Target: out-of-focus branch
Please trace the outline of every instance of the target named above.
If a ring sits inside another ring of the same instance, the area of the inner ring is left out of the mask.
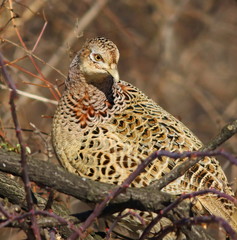
[[[55,105],[59,104],[58,103],[57,101],[53,100],[43,97],[33,94],[23,91],[19,90],[16,90],[16,91],[19,95],[24,96],[28,98],[30,98],[41,102],[54,104]],[[11,91],[12,91],[12,90],[5,86],[6,85],[0,84],[0,89],[5,89]]]
[[[81,36],[81,35],[86,28],[97,16],[109,0],[96,0],[94,4],[91,7],[80,19],[77,24],[77,25],[68,35],[61,47],[57,50],[57,54],[54,54],[47,62],[48,64],[53,66],[57,66],[58,62],[62,60],[63,55],[65,55],[65,50],[69,47],[67,46],[71,46],[78,40],[77,36]],[[46,67],[42,69],[42,73],[46,76],[47,76],[51,73],[52,69],[50,68],[46,68]]]

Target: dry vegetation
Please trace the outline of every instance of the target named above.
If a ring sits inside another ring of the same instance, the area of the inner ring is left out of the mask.
[[[237,55],[237,1],[225,0],[180,0],[146,0],[142,1],[130,0],[115,1],[97,0],[62,1],[54,0],[46,1],[40,0],[28,1],[0,0],[0,50],[8,66],[8,70],[18,89],[33,96],[33,99],[20,94],[15,102],[21,127],[24,131],[24,140],[30,148],[32,153],[47,160],[50,155],[47,151],[47,140],[51,127],[51,118],[56,107],[55,103],[64,87],[63,83],[65,79],[70,61],[85,39],[96,36],[104,36],[115,42],[119,48],[121,56],[119,67],[121,79],[131,82],[142,90],[162,106],[189,126],[204,143],[209,141],[223,125],[236,118],[237,114],[237,73],[236,69]],[[2,75],[0,75],[0,138],[15,147],[18,142],[15,135],[9,102],[9,93]],[[221,160],[230,182],[234,182],[237,171],[229,162]],[[237,136],[233,136],[224,146],[230,152],[237,154]],[[0,239],[23,239],[14,232],[9,233],[9,229],[0,233]],[[39,97],[44,97],[47,101],[43,102]],[[54,155],[50,160],[56,162]],[[235,191],[237,186],[233,185]],[[44,134],[39,134],[39,130]]]

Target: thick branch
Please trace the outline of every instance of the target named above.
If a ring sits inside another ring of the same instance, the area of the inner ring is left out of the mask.
[[[53,164],[36,159],[28,160],[29,174],[30,180],[42,185],[44,185],[64,193],[75,197],[85,202],[100,203],[109,192],[116,187],[112,185],[93,181],[71,174],[60,167]],[[106,210],[106,214],[111,214],[118,210],[122,210],[126,208],[132,208],[149,211],[156,211],[162,209],[170,203],[174,201],[175,197],[169,194],[162,192],[160,192],[158,188],[142,188],[138,189],[134,188],[128,188],[114,199]],[[11,173],[20,177],[21,169],[19,162],[19,155],[11,152],[7,152],[0,148],[0,170],[4,172]],[[205,149],[213,149],[226,140],[236,132],[237,128],[237,121],[235,121],[231,124],[227,125],[208,147]],[[188,169],[193,165],[193,160],[189,160],[180,166],[182,171],[177,171],[176,168],[171,172],[174,172],[170,176],[176,178],[180,176],[186,168]],[[186,216],[187,204],[182,203],[174,210],[179,212],[178,216]],[[166,185],[170,180],[169,173],[162,180]],[[170,219],[178,220],[175,215],[169,214]],[[24,198],[21,195],[19,199]],[[203,231],[200,228],[198,232]],[[196,163],[199,160],[195,159]]]
[[[54,165],[54,164],[37,159],[32,159],[28,161],[29,174],[30,180],[35,182],[41,185],[47,186],[54,189],[66,194],[70,195],[85,202],[97,203],[101,202],[108,192],[115,188],[116,186],[104,183],[96,182],[89,179],[82,178],[76,175],[70,173],[65,170],[59,166]],[[154,211],[158,209],[161,209],[165,206],[161,203],[166,203],[171,201],[176,198],[166,193],[156,191],[158,192],[151,191],[149,194],[149,200],[147,197],[147,189],[133,189],[127,188],[126,193],[121,193],[117,198],[113,200],[113,203],[119,204],[126,203],[130,202],[131,206],[137,205],[137,209],[138,208],[142,210],[146,209],[147,210]],[[19,162],[19,155],[15,153],[11,152],[7,152],[1,149],[0,150],[0,170],[4,172],[10,173],[14,175],[20,176],[21,172],[21,168]]]
[[[109,191],[115,188],[115,186],[108,184],[96,182],[83,178],[77,176],[68,172],[60,167],[48,162],[37,159],[29,160],[29,170],[30,180],[35,182],[52,188],[64,193],[75,197],[85,202],[91,202],[96,203],[100,202]],[[131,189],[127,188],[126,194],[120,194],[112,203],[123,203],[130,201],[133,206],[137,202],[139,202],[140,208],[152,211],[163,208],[162,204],[157,205],[157,202],[169,202],[175,199],[174,197],[166,193],[153,190],[149,192],[149,200],[146,199],[147,193],[147,189]],[[7,152],[0,148],[0,170],[9,173],[20,176],[21,170],[19,163],[19,155],[11,152]],[[217,147],[236,133],[237,129],[237,119],[223,128],[220,133],[205,149],[213,149]],[[193,166],[193,162],[198,160],[196,159],[185,162],[177,167],[172,171],[164,176],[162,179],[157,181],[166,184],[170,181],[170,177],[176,178],[182,175],[185,170]]]
[[[82,178],[73,174],[71,174],[60,167],[53,164],[36,159],[33,159],[28,162],[30,180],[35,182],[55,189],[66,194],[73,196],[85,202],[99,203],[115,186],[108,184],[97,182]],[[126,188],[126,192],[122,193],[113,200],[111,205],[106,209],[107,214],[117,211],[127,208],[131,208],[154,211],[162,209],[175,199],[175,197],[166,193],[147,189]],[[1,149],[0,150],[0,170],[6,172],[19,176],[20,174],[20,167],[18,154],[11,152],[7,152]],[[179,214],[169,214],[169,218],[173,221],[179,220],[181,216],[188,217],[190,207],[187,203],[182,203],[174,210]],[[197,235],[199,239],[211,239],[200,226],[182,230],[191,238]],[[56,224],[54,219],[51,224],[45,223],[50,226]]]

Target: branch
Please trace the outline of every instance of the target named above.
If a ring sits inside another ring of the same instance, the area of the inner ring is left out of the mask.
[[[0,54],[0,65],[2,69],[3,76],[12,92],[10,94],[10,98],[9,103],[11,107],[11,112],[16,132],[16,136],[20,145],[20,149],[21,157],[20,161],[21,165],[21,176],[24,183],[24,186],[26,195],[26,199],[29,210],[33,213],[34,211],[34,207],[33,202],[31,191],[29,178],[27,168],[27,162],[26,147],[23,140],[22,131],[20,127],[16,110],[15,102],[14,102],[17,95],[16,88],[14,82],[11,77],[8,73],[4,64],[3,58],[1,52]],[[33,214],[29,217],[31,218],[32,229],[36,238],[41,239],[38,226],[37,226],[36,222],[36,218],[34,214]]]
[[[105,196],[111,196],[107,193],[111,193],[115,194],[117,190],[122,191],[116,198],[111,201],[112,205],[106,208],[105,213],[110,214],[128,208],[138,209],[142,211],[152,211],[154,212],[163,208],[175,200],[175,196],[159,191],[150,187],[144,188],[125,188],[129,185],[123,187],[123,188],[104,183],[96,182],[77,176],[66,171],[60,167],[50,163],[35,159],[33,159],[28,162],[30,180],[42,185],[44,185],[64,193],[75,197],[85,202],[99,203],[105,199]],[[219,154],[227,157],[234,162],[237,160],[230,155],[222,151],[202,152],[201,151],[197,152],[173,153],[166,151],[159,151],[156,152],[145,160],[138,167],[137,173],[132,174],[127,180],[129,180],[125,185],[132,181],[146,166],[158,156],[166,155],[167,156],[176,158],[185,157],[193,157],[209,155],[215,155]],[[0,170],[20,176],[20,165],[18,161],[19,156],[15,153],[10,152],[6,152],[0,149]],[[232,130],[237,128],[228,126],[223,129],[231,129],[233,133],[224,134],[226,139],[236,132]],[[184,213],[183,210],[187,204],[180,204],[178,209],[182,212],[181,217]],[[233,125],[237,123],[235,120]],[[150,199],[146,199],[148,195]],[[111,189],[117,189],[116,191]]]
[[[53,100],[43,97],[33,94],[26,92],[16,89],[17,94],[30,98],[36,100],[40,102],[49,103],[56,105],[58,104],[58,102],[54,100]],[[4,89],[12,91],[12,90],[7,87],[4,85],[0,83],[0,89]]]
[[[182,219],[178,221],[174,222],[173,226],[169,226],[165,228],[164,229],[163,231],[159,233],[153,238],[150,239],[153,240],[161,240],[169,233],[174,231],[177,227],[181,227],[185,225],[192,226],[197,224],[201,224],[205,223],[209,224],[213,223],[217,223],[221,225],[226,231],[231,238],[233,240],[237,240],[237,234],[231,227],[223,218],[212,215],[210,216],[201,216],[190,218]]]
[[[100,203],[109,192],[118,187],[110,184],[102,183],[83,178],[69,172],[57,165],[35,158],[28,161],[28,171],[30,180],[40,185],[43,185],[54,189],[58,191],[74,197],[84,202],[91,203]],[[120,204],[129,203],[129,207],[136,206],[142,210],[146,209],[152,211],[165,207],[162,203],[173,201],[176,197],[163,192],[151,192],[150,199],[147,199],[147,191],[143,188],[139,189],[135,188],[127,188],[126,193],[122,193],[112,201],[115,204]],[[0,148],[0,171],[13,174],[13,175],[20,176],[21,172],[21,167],[19,163],[19,154],[12,152],[8,152]]]
[[[93,181],[76,175],[69,172],[57,165],[35,158],[33,159],[29,159],[28,164],[28,171],[30,180],[40,185],[43,185],[54,189],[58,191],[74,197],[84,202],[91,203],[99,203],[104,200],[105,196],[110,192],[119,187],[114,185]],[[177,198],[173,195],[146,187],[147,188],[124,188],[122,192],[111,201],[112,203],[121,205],[126,203],[128,208],[136,208],[142,211],[146,210],[155,212],[159,209],[163,209],[167,202],[172,202]],[[19,162],[19,154],[12,152],[8,152],[0,148],[0,171],[13,174],[17,176],[21,176],[21,166]],[[186,157],[189,155],[193,155],[198,156],[198,153],[187,152],[186,154],[168,153],[174,157],[178,158],[181,156]],[[154,156],[164,155],[163,150],[159,153],[155,152],[152,159],[156,159]],[[199,152],[199,155],[207,155],[208,153]],[[213,153],[208,154],[213,156]],[[221,154],[224,152],[218,152]],[[149,194],[149,200],[147,197]],[[167,151],[165,155],[167,155]]]
[[[29,174],[30,180],[42,185],[48,186],[66,194],[73,196],[85,202],[100,203],[108,193],[117,187],[109,184],[97,182],[77,176],[66,171],[60,167],[48,162],[37,159],[31,159],[28,163]],[[176,197],[163,192],[150,190],[145,188],[138,189],[136,188],[127,188],[125,192],[117,196],[105,210],[105,214],[111,214],[115,212],[124,210],[126,208],[131,208],[138,209],[142,211],[156,211],[164,208],[176,199]],[[20,172],[19,155],[13,152],[7,152],[0,148],[0,170],[6,172],[19,176],[20,176]],[[191,240],[195,229],[196,229],[196,234],[200,235],[197,239],[213,239],[207,236],[204,229],[201,227],[197,227],[197,228],[185,229]],[[188,216],[190,208],[187,203],[181,203],[174,211],[179,212],[178,216]],[[181,220],[175,215],[170,214],[169,218],[174,221]],[[57,225],[57,223],[53,220],[49,225]],[[45,223],[41,220],[41,226]],[[85,218],[87,218],[88,214]]]
[[[195,159],[191,159],[188,161],[183,162],[183,163],[176,167],[159,180],[155,181],[151,184],[151,188],[155,189],[160,190],[170,183],[177,179],[179,177],[185,174],[185,172],[199,162],[202,158],[197,158]],[[211,142],[201,149],[199,150],[202,151],[210,151],[215,149],[218,147],[230,138],[235,134],[237,133],[237,120],[235,120],[223,127],[219,133]]]

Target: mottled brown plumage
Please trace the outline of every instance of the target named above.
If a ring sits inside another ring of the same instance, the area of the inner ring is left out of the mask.
[[[62,165],[71,172],[98,181],[114,184],[121,184],[140,162],[156,150],[161,149],[180,152],[197,150],[203,145],[194,134],[179,121],[159,106],[138,89],[130,84],[119,79],[117,68],[119,52],[115,44],[104,38],[96,38],[87,41],[70,65],[69,74],[66,84],[66,88],[60,101],[54,116],[52,133],[53,143],[57,155]],[[202,189],[214,188],[228,194],[233,195],[232,191],[228,185],[226,176],[215,158],[206,157],[193,167],[184,175],[164,188],[163,191],[178,195],[184,192],[188,193]],[[132,184],[133,187],[142,187],[151,184],[154,180],[158,179],[186,159],[180,159],[174,160],[166,157],[162,157],[149,166]],[[236,230],[236,224],[231,217],[233,207],[231,203],[211,195],[198,197],[198,201],[209,213],[218,215],[228,220]]]

